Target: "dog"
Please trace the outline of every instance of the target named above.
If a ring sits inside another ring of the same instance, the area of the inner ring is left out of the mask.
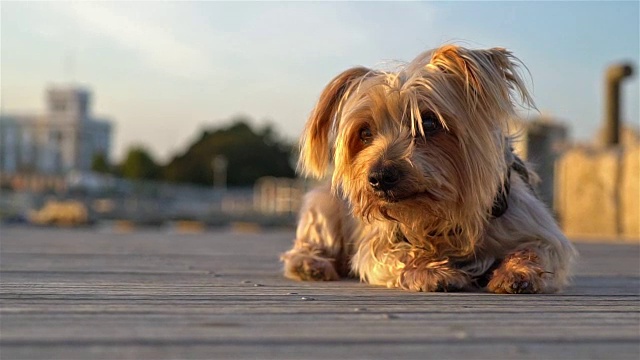
[[[416,291],[476,291],[481,288],[493,293],[551,293],[559,291],[569,282],[576,251],[560,230],[553,217],[533,191],[538,176],[512,151],[513,136],[509,136],[508,124],[518,106],[536,108],[519,72],[524,64],[503,47],[483,50],[446,45],[424,53],[393,72],[355,67],[338,74],[324,89],[306,124],[300,143],[299,168],[304,175],[322,179],[330,174],[330,179],[305,194],[292,250],[281,255],[285,276],[292,279],[326,281],[355,276],[370,284]]]

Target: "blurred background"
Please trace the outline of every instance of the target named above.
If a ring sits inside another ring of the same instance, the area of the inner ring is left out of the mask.
[[[25,223],[36,225],[113,227],[124,231],[143,226],[199,231],[222,226],[267,227],[293,226],[302,195],[314,183],[295,177],[296,143],[309,113],[326,83],[344,69],[357,65],[379,67],[394,61],[409,61],[423,51],[451,42],[472,48],[506,47],[522,60],[530,71],[529,86],[540,111],[524,110],[512,123],[521,136],[516,150],[536,167],[543,180],[537,190],[570,236],[640,238],[640,156],[638,70],[640,37],[639,2],[414,2],[400,3],[178,2],[1,2],[0,213],[2,224]]]

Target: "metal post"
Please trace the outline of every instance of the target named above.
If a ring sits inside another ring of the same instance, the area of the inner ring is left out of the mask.
[[[228,161],[225,156],[221,155],[217,155],[212,159],[213,180],[213,184],[214,188],[219,189],[226,189],[227,175],[227,171]]]
[[[617,64],[609,67],[606,72],[605,83],[606,100],[605,109],[606,113],[605,114],[605,144],[608,146],[614,146],[620,143],[620,84],[624,78],[631,76],[633,73],[633,67],[629,64]]]

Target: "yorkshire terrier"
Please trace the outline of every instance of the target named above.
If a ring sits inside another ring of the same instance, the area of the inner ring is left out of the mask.
[[[342,277],[355,276],[370,284],[425,292],[483,289],[496,293],[551,293],[561,290],[568,282],[575,251],[534,191],[537,176],[514,154],[511,144],[514,139],[508,133],[508,120],[515,116],[515,105],[536,108],[518,70],[522,63],[505,49],[474,50],[448,45],[426,52],[394,72],[357,67],[346,70],[331,81],[323,91],[306,125],[301,141],[299,167],[305,175],[321,178],[331,172],[331,181],[312,190],[305,196],[293,248],[282,255],[285,276],[299,280],[336,280]]]

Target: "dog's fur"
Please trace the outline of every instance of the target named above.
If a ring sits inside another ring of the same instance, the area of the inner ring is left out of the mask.
[[[334,280],[353,275],[371,284],[417,291],[444,291],[481,288],[497,293],[548,293],[560,290],[568,281],[575,250],[559,229],[550,213],[535,195],[529,182],[537,178],[530,170],[512,171],[515,163],[523,164],[512,152],[507,127],[516,103],[535,107],[518,71],[519,61],[504,49],[475,50],[449,45],[424,53],[395,72],[373,70],[360,67],[347,70],[332,80],[324,90],[306,125],[302,139],[299,165],[304,174],[322,179],[333,166],[331,182],[311,191],[305,197],[293,248],[282,255],[285,277],[301,280]],[[491,214],[501,195],[506,202],[501,214]]]

